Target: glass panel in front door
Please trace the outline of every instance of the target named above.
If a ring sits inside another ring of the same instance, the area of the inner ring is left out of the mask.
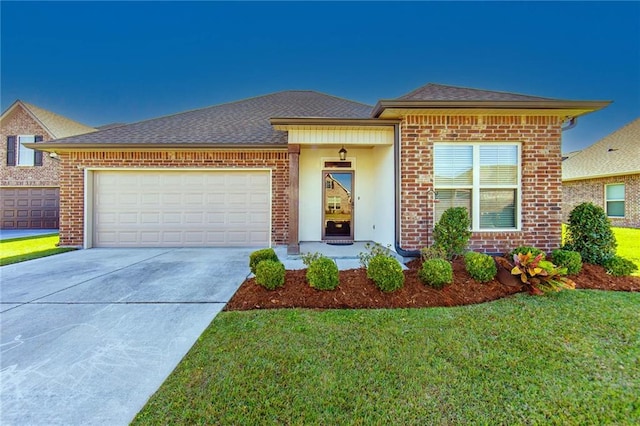
[[[323,237],[327,239],[353,239],[353,172],[324,172],[323,209]]]

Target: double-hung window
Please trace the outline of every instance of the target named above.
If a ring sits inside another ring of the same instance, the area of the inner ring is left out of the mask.
[[[451,207],[465,207],[470,212],[473,231],[508,230],[520,230],[520,144],[508,143],[436,143],[434,147],[434,162],[436,199],[435,208],[435,222],[439,220],[445,210]]]
[[[34,166],[34,161],[35,157],[34,150],[23,145],[26,143],[31,143],[35,142],[35,137],[31,135],[19,135],[18,138],[18,149],[17,166]]]
[[[610,184],[605,186],[605,198],[606,212],[608,217],[617,218],[623,218],[625,214],[625,184]]]
[[[23,144],[30,143],[39,142],[43,140],[43,137],[38,135],[20,135],[16,136],[7,136],[6,157],[7,166],[43,166],[43,156],[41,151],[30,149]]]

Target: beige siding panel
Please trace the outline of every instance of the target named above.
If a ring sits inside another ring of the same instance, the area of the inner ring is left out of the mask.
[[[301,127],[289,130],[288,140],[289,144],[315,145],[330,144],[353,145],[373,146],[378,145],[393,145],[394,133],[393,128],[353,129],[318,129]]]
[[[210,246],[268,246],[270,226],[270,176],[268,171],[98,171],[94,172],[94,199],[93,211],[94,247],[187,247]]]

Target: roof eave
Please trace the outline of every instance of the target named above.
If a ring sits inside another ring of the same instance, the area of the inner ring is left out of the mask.
[[[277,144],[253,143],[233,144],[199,143],[150,143],[146,144],[132,143],[55,143],[39,142],[37,143],[24,143],[26,147],[40,151],[62,153],[66,152],[87,151],[120,151],[124,150],[128,151],[189,150],[216,149],[235,150],[240,149],[244,150],[251,149],[265,150],[280,149],[286,149],[288,145],[279,143]]]
[[[579,101],[551,100],[529,101],[491,101],[443,100],[380,100],[374,107],[372,113],[372,117],[377,118],[387,109],[401,108],[402,109],[476,109],[480,108],[495,109],[538,109],[542,110],[565,109],[588,110],[589,113],[603,108],[609,105],[613,101]]]
[[[338,127],[342,126],[347,127],[361,126],[365,127],[378,126],[392,126],[401,123],[399,119],[362,118],[337,118],[315,117],[274,117],[269,120],[271,125],[277,130],[286,130],[290,126],[334,126]]]
[[[576,181],[596,179],[612,177],[615,177],[631,175],[640,174],[640,170],[635,171],[631,171],[627,170],[628,171],[623,171],[611,173],[602,173],[591,175],[585,176],[581,176],[566,178],[563,177],[562,180],[564,182]]]

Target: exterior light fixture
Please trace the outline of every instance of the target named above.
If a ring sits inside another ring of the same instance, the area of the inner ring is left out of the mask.
[[[339,151],[339,157],[341,161],[345,161],[346,160],[347,150],[346,150],[343,145],[342,147]]]

